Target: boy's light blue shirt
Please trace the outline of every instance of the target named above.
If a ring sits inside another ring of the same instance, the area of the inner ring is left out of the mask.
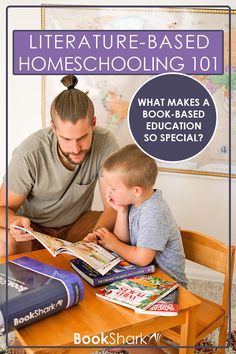
[[[144,202],[137,209],[133,204],[130,208],[129,213],[129,228],[131,245],[152,249],[157,251],[155,259],[156,264],[179,283],[185,287],[187,287],[188,282],[185,273],[185,257],[180,232],[177,224],[174,219],[169,207],[163,198],[161,190],[157,190],[149,199]]]

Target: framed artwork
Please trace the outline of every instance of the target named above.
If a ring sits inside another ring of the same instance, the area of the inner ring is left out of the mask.
[[[216,8],[163,8],[151,6],[145,7],[125,7],[119,6],[109,7],[87,6],[59,7],[47,5],[42,6],[42,29],[53,30],[137,30],[224,30],[224,75],[199,75],[193,76],[198,80],[210,91],[215,101],[218,113],[218,123],[217,130],[213,139],[206,149],[196,157],[184,162],[176,163],[165,163],[157,160],[160,171],[167,172],[222,177],[229,177],[230,140],[231,138],[231,177],[236,178],[236,11],[231,12],[231,56],[229,52],[229,30],[230,18],[228,10]],[[145,75],[77,75],[78,81],[77,87],[83,91],[87,91],[94,104],[98,124],[112,131],[116,137],[120,146],[133,142],[127,123],[128,108],[130,100],[137,89],[152,76]],[[63,88],[60,82],[62,76],[49,75],[42,77],[42,127],[48,126],[50,119],[50,104],[54,98]],[[230,89],[229,80],[231,76],[231,105],[230,102]],[[231,73],[230,70],[230,58],[231,60]],[[230,118],[230,107],[231,109],[231,121]]]

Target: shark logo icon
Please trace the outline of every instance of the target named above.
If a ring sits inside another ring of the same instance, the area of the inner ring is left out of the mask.
[[[60,306],[61,307],[63,303],[63,300],[61,299],[57,301],[56,306],[56,307]]]

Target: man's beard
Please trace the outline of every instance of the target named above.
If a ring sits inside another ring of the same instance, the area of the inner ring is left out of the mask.
[[[90,149],[82,150],[77,154],[70,153],[68,152],[64,152],[58,144],[58,149],[59,147],[60,152],[63,156],[65,158],[72,164],[75,165],[77,165],[83,162],[85,159],[87,155],[90,151]],[[77,158],[81,157],[81,159],[79,161],[73,160],[73,156],[77,157]]]

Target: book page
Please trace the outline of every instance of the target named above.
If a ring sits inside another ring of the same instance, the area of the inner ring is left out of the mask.
[[[13,227],[17,229],[19,229],[28,233],[31,235],[41,243],[54,257],[59,253],[60,253],[61,248],[65,249],[64,248],[71,244],[70,242],[57,238],[38,232],[34,231],[31,231],[19,226],[15,225]]]
[[[92,242],[80,241],[72,244],[72,243],[66,247],[70,252],[72,254],[81,259],[87,263],[101,274],[103,275],[116,265],[120,262],[120,257],[116,256],[109,251],[97,244]]]
[[[63,253],[67,253],[79,258],[90,265],[92,267],[97,270],[100,274],[104,275],[117,264],[120,262],[121,258],[113,254],[109,251],[105,249],[101,246],[95,243],[91,242],[80,241],[75,243],[68,242],[68,241],[47,235],[39,232],[33,231],[28,230],[22,227],[14,225],[14,228],[19,229],[28,233],[37,239],[54,257],[59,254]]]

